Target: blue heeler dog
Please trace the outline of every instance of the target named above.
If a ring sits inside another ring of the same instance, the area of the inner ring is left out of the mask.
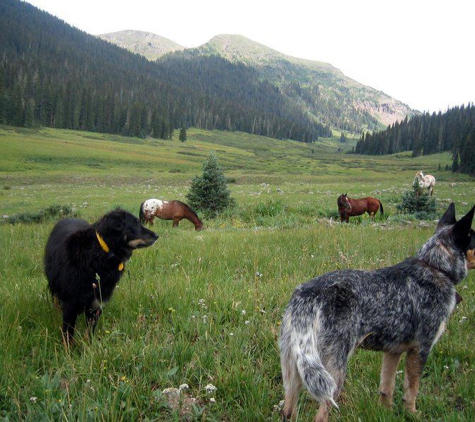
[[[315,418],[317,422],[327,421],[332,405],[337,407],[336,401],[343,386],[349,357],[359,347],[384,353],[381,374],[380,391],[382,404],[392,407],[396,372],[402,353],[407,353],[404,386],[404,407],[411,412],[416,412],[415,403],[422,371],[431,350],[443,332],[447,321],[459,297],[454,286],[464,279],[469,268],[474,268],[475,233],[471,228],[475,206],[457,222],[455,216],[455,207],[452,202],[441,218],[435,233],[421,248],[415,256],[393,266],[372,271],[346,270],[327,273],[297,287],[286,309],[281,328],[280,344],[282,373],[285,392],[285,404],[282,415],[286,418],[295,417],[295,409],[300,390],[304,386],[315,400],[320,401],[320,408]]]

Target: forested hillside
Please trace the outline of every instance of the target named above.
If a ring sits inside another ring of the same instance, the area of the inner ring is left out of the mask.
[[[351,79],[329,63],[307,60],[288,56],[261,44],[239,35],[219,35],[214,37],[207,43],[195,49],[195,54],[216,54],[235,63],[243,63],[256,69],[260,78],[268,81],[277,86],[291,101],[302,105],[313,116],[319,121],[338,130],[360,134],[362,130],[380,130],[395,122],[418,113],[412,110],[406,105],[382,92]],[[187,49],[179,54],[188,54]]]
[[[26,3],[15,0],[2,0],[0,4],[0,123],[18,126],[41,126],[87,130],[143,137],[170,138],[174,129],[190,126],[201,128],[240,131],[282,139],[287,138],[307,142],[331,135],[330,128],[316,121],[300,105],[293,103],[275,86],[259,79],[254,69],[213,56],[203,57],[189,56],[152,63],[141,57],[81,31]]]
[[[432,114],[426,113],[391,125],[384,131],[363,134],[354,151],[359,154],[385,155],[405,151],[412,151],[413,156],[426,155],[447,151],[451,151],[453,159],[452,171],[458,171],[475,176],[475,107],[472,103],[465,106],[455,107],[444,113]]]
[[[258,78],[276,86],[291,104],[304,108],[312,118],[326,126],[345,132],[360,133],[364,130],[380,130],[395,122],[418,113],[399,101],[383,93],[349,78],[331,64],[288,56],[264,45],[240,35],[219,34],[215,36],[208,42],[196,48],[185,49],[158,35],[139,31],[125,30],[113,33],[100,35],[100,37],[128,50],[142,55],[151,61],[160,61],[166,53],[178,52],[172,56],[179,62],[184,58],[218,56],[232,63],[243,64],[250,68],[254,69]],[[165,59],[170,60],[170,56]]]

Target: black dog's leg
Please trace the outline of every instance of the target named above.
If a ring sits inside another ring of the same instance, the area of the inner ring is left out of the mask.
[[[73,341],[75,325],[78,313],[76,309],[72,308],[64,307],[63,305],[62,315],[63,313],[63,324],[62,328],[63,336],[63,340],[69,345]]]
[[[90,309],[86,310],[85,314],[87,327],[88,328],[88,332],[91,332],[91,334],[94,334],[95,328],[100,317],[102,313],[102,309],[103,308],[99,307],[95,309]]]

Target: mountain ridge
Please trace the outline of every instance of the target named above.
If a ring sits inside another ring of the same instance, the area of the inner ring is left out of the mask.
[[[184,50],[186,48],[167,38],[148,32],[130,29],[126,30],[97,35],[101,39],[124,48],[133,53],[141,55],[145,57],[150,61],[154,61],[165,54],[171,52]]]
[[[260,80],[255,69],[234,63],[214,55],[194,57],[177,51],[166,55],[154,62],[78,29],[24,1],[14,0],[0,0],[0,7],[0,57],[0,123],[20,127],[49,127],[117,134],[142,138],[172,139],[174,130],[191,127],[239,131],[271,137],[275,139],[291,139],[303,142],[315,142],[319,136],[328,137],[332,135],[330,128],[313,119],[302,107],[288,98],[271,83]]]
[[[135,53],[140,54],[149,60],[158,60],[162,57],[171,54],[200,55],[217,55],[233,63],[240,63],[257,69],[261,78],[269,81],[280,88],[292,101],[296,101],[308,110],[309,114],[323,124],[352,132],[358,132],[365,119],[374,120],[366,124],[366,129],[380,129],[418,113],[399,100],[393,98],[381,91],[362,84],[348,77],[339,69],[328,63],[290,56],[240,35],[234,34],[221,34],[213,37],[207,42],[195,48],[162,48],[162,54],[159,58],[151,49],[147,51],[138,35],[134,35],[134,31],[127,31],[127,34],[119,32],[121,36],[109,37],[108,41]],[[135,49],[125,42],[128,38],[135,39]],[[339,117],[331,117],[332,113],[343,117],[341,124],[336,123]],[[150,33],[158,39],[167,40],[167,39]],[[103,34],[100,38],[104,37],[111,34]]]
[[[303,142],[315,142],[320,137],[332,137],[333,131],[359,133],[363,131],[380,129],[384,124],[374,116],[374,109],[393,119],[396,112],[388,100],[381,101],[381,93],[352,81],[328,64],[314,63],[302,65],[276,51],[240,36],[225,35],[214,38],[199,48],[182,50],[170,41],[141,32],[129,31],[125,35],[137,35],[138,46],[153,47],[153,40],[164,46],[166,53],[154,61],[80,30],[49,14],[20,0],[1,0],[0,5],[0,55],[4,58],[0,63],[0,122],[14,126],[66,128],[136,136],[142,138],[171,139],[175,129],[191,127],[239,131],[281,139],[291,139]]]

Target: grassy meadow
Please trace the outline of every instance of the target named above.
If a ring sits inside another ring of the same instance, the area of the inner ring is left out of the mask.
[[[283,396],[277,340],[282,313],[296,285],[330,270],[349,268],[371,269],[396,263],[415,252],[433,233],[436,221],[421,222],[395,212],[403,193],[410,188],[415,172],[420,169],[437,177],[435,193],[440,214],[454,200],[459,217],[475,203],[475,180],[443,170],[451,161],[450,153],[412,159],[407,153],[382,158],[344,154],[351,146],[328,140],[310,145],[235,133],[189,129],[187,142],[136,139],[104,134],[45,129],[31,130],[0,126],[0,346],[0,419],[11,421],[64,420],[77,421],[280,421],[278,408]],[[185,200],[192,178],[201,174],[203,163],[214,150],[238,205],[215,220],[205,220],[206,231],[196,232],[190,222],[183,220],[175,230],[169,221],[156,220],[153,228],[160,237],[154,246],[135,252],[112,299],[105,307],[93,341],[86,338],[84,317],[77,321],[77,345],[65,350],[60,335],[61,315],[51,301],[43,271],[43,248],[55,221],[49,218],[39,223],[8,223],[13,216],[35,214],[54,205],[67,206],[78,216],[91,222],[118,205],[137,215],[140,203],[150,197]],[[457,289],[464,299],[451,317],[448,329],[430,355],[417,402],[419,415],[406,415],[402,409],[403,373],[398,373],[394,409],[388,411],[377,404],[381,354],[359,350],[351,359],[344,392],[339,400],[340,412],[333,417],[343,421],[472,421],[475,410],[475,280],[474,271]],[[351,220],[349,225],[340,225],[336,205],[337,195],[347,192],[350,197],[377,196],[383,204],[385,213],[372,225],[367,216]],[[312,420],[318,406],[305,393],[300,397],[298,421]]]

